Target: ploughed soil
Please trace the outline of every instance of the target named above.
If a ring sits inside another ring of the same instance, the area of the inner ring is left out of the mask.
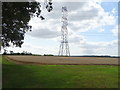
[[[8,60],[9,60],[17,64],[41,64],[45,65],[43,64],[48,65],[119,65],[118,62],[118,58],[102,57],[67,57],[51,56],[18,56],[10,55],[12,56],[7,56]]]

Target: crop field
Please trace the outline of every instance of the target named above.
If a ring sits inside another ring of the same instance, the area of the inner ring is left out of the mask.
[[[118,76],[118,65],[92,65],[93,63],[91,65],[45,65],[37,64],[40,59],[40,63],[45,60],[45,62],[47,62],[47,60],[50,64],[50,60],[53,64],[53,61],[56,63],[54,64],[59,63],[54,60],[52,60],[56,58],[57,61],[63,60],[72,60],[75,59],[74,57],[70,59],[67,58],[69,57],[61,57],[55,58],[57,57],[53,57],[29,56],[3,56],[2,59],[2,85],[3,89],[6,88],[118,88],[118,81],[119,83]],[[115,64],[118,61],[116,61],[113,63],[112,60],[117,60],[114,58],[110,59],[110,60],[107,58],[104,59],[106,60],[105,63],[108,64],[110,63],[106,63],[107,59],[109,62],[111,59],[112,64]],[[87,60],[91,60],[87,58],[84,58],[84,60],[89,61]],[[32,64],[31,64],[33,61],[36,62],[37,63]],[[101,58],[98,58],[98,60],[102,60],[103,61]],[[68,61],[64,62],[68,64]],[[72,61],[69,62],[72,64],[73,64]],[[76,58],[76,62],[77,60],[79,58]],[[27,63],[22,62],[24,61],[27,62]],[[61,63],[63,64],[63,61],[61,61]],[[91,61],[93,60],[92,58]],[[18,61],[23,61],[21,62]],[[76,64],[75,61],[74,63]],[[42,60],[43,58],[44,60]],[[31,63],[28,63],[29,62]]]
[[[65,57],[51,56],[7,56],[7,58],[15,62],[16,60],[16,63],[20,63],[31,64],[45,64],[52,65],[50,64],[55,65],[118,65],[118,58],[103,57]]]

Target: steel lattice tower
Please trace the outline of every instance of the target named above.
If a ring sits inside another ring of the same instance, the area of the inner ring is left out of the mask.
[[[68,41],[68,32],[67,27],[68,23],[67,16],[68,16],[67,7],[62,7],[62,21],[61,34],[61,42],[59,52],[59,54],[57,55],[62,56],[70,56],[69,46]]]

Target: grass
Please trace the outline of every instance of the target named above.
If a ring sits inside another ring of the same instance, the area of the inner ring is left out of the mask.
[[[9,62],[4,56],[2,61],[3,65],[3,88],[118,88],[118,66],[98,65],[19,65]]]

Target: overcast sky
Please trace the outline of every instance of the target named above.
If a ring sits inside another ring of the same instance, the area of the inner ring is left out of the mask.
[[[66,6],[68,10],[68,25],[69,39],[68,39],[70,50],[71,55],[118,55],[118,3],[116,2],[95,2],[95,0],[91,1],[92,0],[85,2],[53,2],[53,11],[49,13],[43,8],[43,10],[42,14],[46,19],[43,21],[42,21],[38,18],[32,18],[29,23],[31,26],[32,24],[32,32],[28,32],[25,36],[24,44],[23,44],[22,48],[8,48],[8,52],[9,50],[13,50],[15,52],[19,52],[26,51],[37,54],[51,54],[58,55],[58,54],[60,43],[61,37],[60,39],[61,29],[61,24],[62,26],[61,17],[62,15],[61,10],[62,6]]]

